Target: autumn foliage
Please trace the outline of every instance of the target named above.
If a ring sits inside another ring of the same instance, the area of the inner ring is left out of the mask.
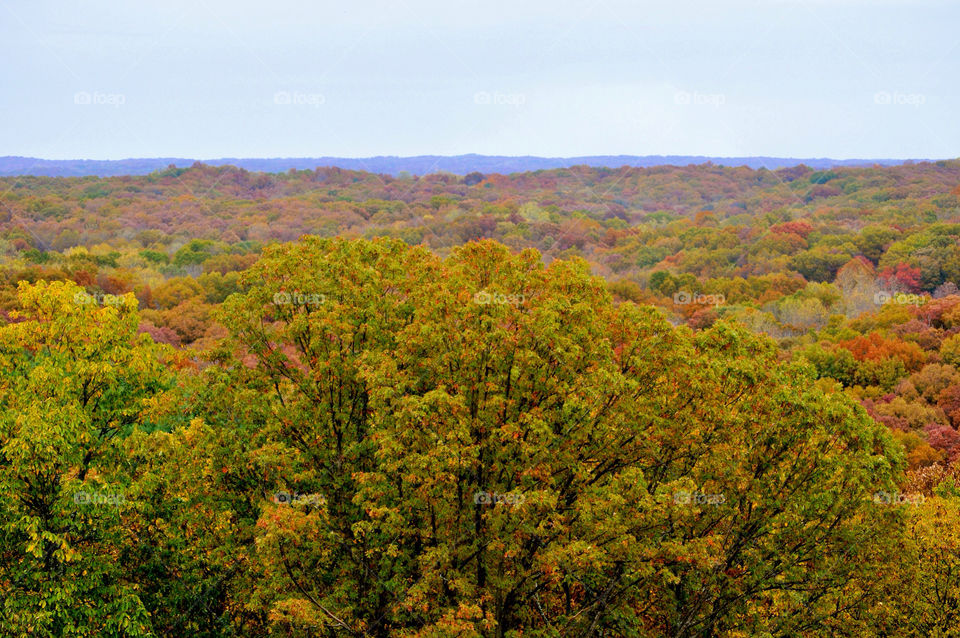
[[[960,444],[960,162],[880,168],[754,170],[711,166],[603,169],[582,167],[513,175],[391,177],[327,168],[270,175],[200,165],[143,176],[100,179],[4,178],[0,247],[0,634],[48,636],[644,636],[947,636],[956,626]]]

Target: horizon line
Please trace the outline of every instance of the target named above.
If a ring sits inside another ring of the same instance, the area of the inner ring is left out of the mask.
[[[197,157],[185,155],[148,155],[106,158],[72,157],[61,157],[57,158],[28,155],[0,155],[0,159],[20,159],[59,162],[79,161],[92,162],[112,162],[134,160],[165,160],[170,159],[203,162],[235,159],[242,160],[301,160],[324,159],[361,160],[370,159],[407,159],[440,158],[446,159],[472,157],[485,158],[563,160],[597,158],[698,158],[732,160],[747,159],[810,160],[847,162],[856,161],[867,161],[928,162],[960,159],[960,155],[947,157],[851,157],[774,155],[766,154],[720,155],[677,153],[626,154],[622,153],[600,153],[569,155],[539,155],[533,154],[517,155],[474,153],[447,154],[425,153],[413,155],[388,154],[356,156],[338,155],[224,155],[213,157]]]

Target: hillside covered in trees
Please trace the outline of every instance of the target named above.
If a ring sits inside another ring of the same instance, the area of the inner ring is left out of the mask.
[[[602,169],[583,167],[511,174],[389,176],[331,168],[270,174],[203,165],[111,178],[0,178],[0,634],[41,636],[893,636],[950,636],[960,624],[960,459],[960,160],[886,167],[753,169],[713,166]]]

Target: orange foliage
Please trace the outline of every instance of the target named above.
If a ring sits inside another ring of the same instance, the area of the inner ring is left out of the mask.
[[[850,351],[858,361],[878,361],[890,358],[899,358],[908,370],[917,370],[926,362],[926,354],[919,345],[894,338],[886,338],[877,331],[848,340],[839,342],[839,346]]]
[[[770,231],[774,233],[783,234],[795,234],[805,239],[813,230],[813,227],[807,220],[799,220],[787,222],[771,226]]]

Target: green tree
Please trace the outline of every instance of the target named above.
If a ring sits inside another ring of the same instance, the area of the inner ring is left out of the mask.
[[[658,313],[626,303],[614,307],[604,286],[582,261],[556,261],[546,268],[533,250],[514,255],[492,242],[468,244],[443,261],[394,241],[355,242],[309,238],[298,244],[272,247],[242,281],[250,290],[225,302],[221,320],[232,334],[219,357],[226,367],[207,384],[220,403],[236,406],[258,426],[259,447],[244,454],[276,463],[270,489],[305,496],[297,503],[261,501],[255,540],[261,578],[249,603],[267,613],[276,630],[289,635],[443,636],[574,635],[600,631],[620,635],[707,636],[734,630],[783,635],[812,632],[868,605],[869,596],[845,597],[849,590],[872,591],[871,570],[879,568],[872,544],[883,542],[891,526],[866,505],[875,489],[890,489],[904,459],[883,430],[849,399],[813,388],[811,369],[778,363],[772,344],[721,322],[698,334],[672,329]],[[195,466],[209,466],[210,447],[198,433]],[[245,473],[243,455],[223,473]]]
[[[138,539],[129,537],[124,522],[136,507],[136,495],[124,470],[123,438],[139,423],[150,399],[170,381],[155,346],[147,336],[137,335],[136,299],[131,295],[104,299],[103,305],[75,284],[60,282],[19,285],[17,322],[0,327],[0,584],[0,633],[12,636],[150,636],[150,621],[135,584],[124,579],[124,567],[119,561],[124,547]]]

